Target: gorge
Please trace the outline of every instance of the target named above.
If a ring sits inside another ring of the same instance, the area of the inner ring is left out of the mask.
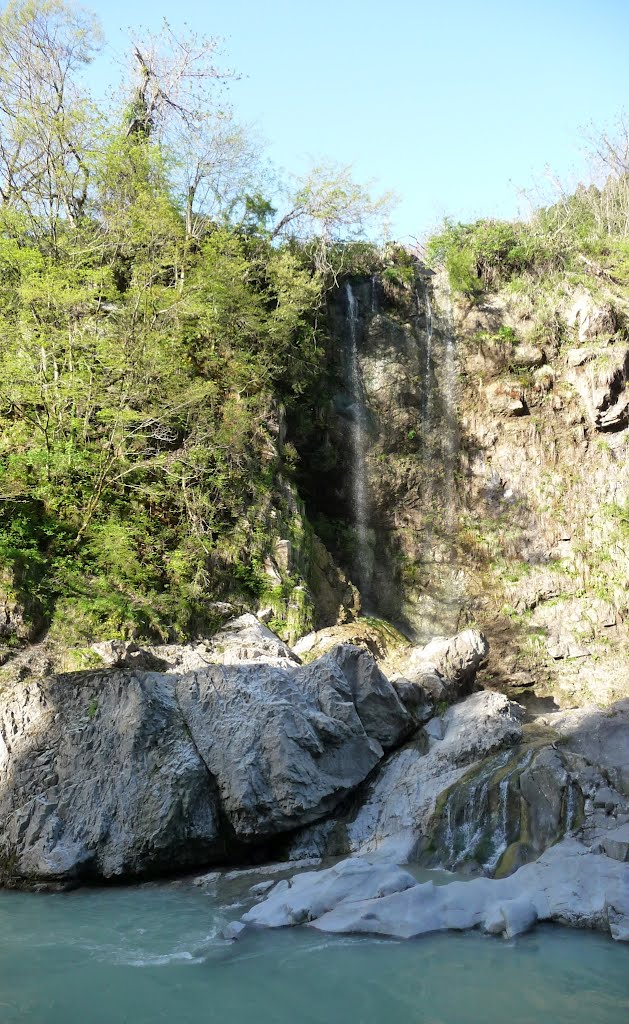
[[[606,177],[536,207],[526,219],[445,221],[427,238],[387,241],[391,199],[355,182],[350,166],[322,162],[294,177],[270,166],[225,99],[234,73],[217,65],[217,39],[169,25],[134,40],[116,101],[104,101],[86,74],[102,43],[97,18],[63,0],[10,0],[0,12],[0,679],[0,1019],[33,1024],[209,1020],[393,1022],[615,1024],[629,1011],[629,162],[629,131],[609,150]],[[353,116],[340,104],[349,137],[362,107],[356,91]],[[405,97],[392,94],[380,134]],[[342,38],[340,9],[326,44]]]
[[[154,893],[171,906],[175,931],[198,916],[198,894],[205,893],[216,919],[210,931],[187,933],[175,950],[155,933],[118,952],[97,940],[97,962],[154,971],[221,962],[234,940],[263,958],[287,947],[251,933],[252,927],[309,923],[323,932],[409,937],[449,929],[474,929],[511,938],[546,920],[604,931],[621,944],[629,938],[629,702],[579,707],[567,696],[563,674],[512,679],[507,691],[487,663],[490,645],[475,627],[488,589],[497,586],[506,558],[545,578],[566,568],[530,542],[544,514],[495,473],[491,458],[523,459],[504,446],[521,444],[520,416],[475,406],[465,365],[457,367],[465,328],[458,312],[442,312],[442,294],[422,264],[416,264],[410,286],[376,275],[348,279],[330,298],[330,351],[336,388],[318,415],[318,436],[292,434],[327,469],[304,486],[305,508],[292,498],[293,516],[335,526],[328,535],[327,590],[315,573],[296,537],[278,539],[268,570],[303,596],[280,591],[272,615],[285,614],[293,649],[263,623],[268,611],[228,618],[214,635],[187,644],[116,641],[93,644],[94,667],[50,676],[50,649],[28,646],[5,662],[0,754],[1,869],[4,886],[66,890],[82,883],[136,882],[210,867],[209,873]],[[464,538],[471,502],[481,502],[508,538],[490,568]],[[623,999],[624,962],[607,955],[606,981],[591,1005],[610,1022]],[[492,663],[526,647],[526,636],[493,624],[499,644]],[[0,911],[9,923],[17,901],[71,897],[4,894]],[[139,912],[148,895],[142,888],[109,897]],[[353,948],[333,945],[314,954],[326,972],[328,956],[351,957]],[[457,954],[482,972],[484,950],[470,943]],[[313,609],[320,630],[303,637],[303,609]],[[603,687],[604,698],[626,696],[616,676]],[[79,896],[72,905],[79,918],[98,897]],[[470,421],[478,437],[492,439],[485,451],[471,445]],[[158,1012],[149,997],[134,1019]],[[578,963],[581,951],[566,944],[561,954]],[[609,1018],[603,1006],[610,990],[618,994]],[[335,452],[333,472],[318,453],[325,449]],[[312,946],[300,936],[291,956]],[[519,527],[516,547],[504,520]],[[555,992],[559,1015],[568,993]],[[622,622],[600,627],[623,635]]]

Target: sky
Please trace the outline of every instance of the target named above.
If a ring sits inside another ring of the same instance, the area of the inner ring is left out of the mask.
[[[628,102],[629,0],[352,0],[224,0],[220,4],[190,0],[83,0],[101,19],[108,43],[95,71],[104,78],[115,55],[124,48],[130,26],[139,37],[141,25],[157,30],[165,17],[175,31],[187,27],[208,35],[223,37],[224,63],[242,75],[230,85],[229,96],[240,120],[256,125],[274,163],[297,174],[322,157],[353,166],[358,181],[374,181],[374,192],[392,190],[401,197],[392,222],[391,236],[407,242],[435,228],[445,215],[466,221],[481,216],[514,217],[530,209],[523,193],[548,186],[547,167],[567,187],[584,176],[583,129],[590,123],[605,128]]]

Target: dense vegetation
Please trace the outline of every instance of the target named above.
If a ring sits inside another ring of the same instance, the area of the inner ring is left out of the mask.
[[[508,221],[485,219],[466,224],[446,220],[442,229],[429,239],[427,247],[428,257],[432,262],[446,266],[453,291],[477,302],[487,289],[495,288],[523,275],[540,279],[558,272],[569,275],[604,269],[616,284],[629,284],[629,125],[622,115],[614,129],[595,133],[589,141],[593,160],[592,174],[600,184],[581,185],[573,192],[562,193],[557,200],[547,205],[538,205],[528,220]]]
[[[339,239],[359,239],[367,222],[385,211],[387,199],[373,201],[344,168],[321,167],[288,188],[277,184],[256,156],[256,146],[223,106],[214,40],[175,36],[167,25],[159,38],[146,34],[131,47],[132,85],[106,113],[89,94],[80,75],[101,44],[94,18],[60,0],[14,0],[0,18],[0,591],[25,609],[22,633],[33,636],[41,626],[74,643],[112,635],[183,636],[207,627],[211,599],[258,597],[267,583],[260,566],[283,514],[277,475],[289,471],[296,451],[280,444],[280,417],[316,384],[321,366],[320,328],[326,291],[347,265],[359,266],[374,255],[368,244],[339,245]]]

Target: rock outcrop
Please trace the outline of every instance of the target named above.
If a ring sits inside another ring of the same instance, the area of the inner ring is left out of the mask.
[[[205,766],[189,734],[169,678],[155,674],[112,670],[83,677],[64,676],[27,684],[5,698],[0,715],[0,873],[5,882],[16,879],[93,881],[162,872],[211,860],[222,853],[218,806]]]
[[[429,846],[435,830],[433,819],[440,797],[493,752],[514,747],[522,738],[521,709],[499,694],[482,691],[451,707],[433,721],[439,728],[425,733],[392,755],[374,778],[343,813],[337,813],[334,820],[316,824],[295,836],[289,855],[298,858],[306,856],[335,856],[351,853],[358,853],[404,863],[417,858],[421,850]],[[436,731],[442,738],[433,738]]]
[[[374,769],[386,751],[404,739],[413,728],[413,721],[367,651],[341,646],[317,663],[301,668],[290,658],[290,669],[256,662],[216,666],[181,675],[118,669],[69,675],[23,683],[5,696],[0,717],[0,869],[4,880],[89,880],[138,877],[224,860],[243,846],[309,822],[330,810]]]
[[[400,680],[412,683],[422,688],[435,703],[454,701],[471,692],[478,670],[485,662],[490,649],[487,640],[478,630],[468,629],[450,638],[436,637],[423,647],[416,647],[398,659],[398,671],[393,678],[396,683]]]

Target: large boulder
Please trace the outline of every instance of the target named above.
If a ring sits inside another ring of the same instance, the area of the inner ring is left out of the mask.
[[[474,629],[467,629],[450,638],[436,637],[423,647],[413,648],[399,663],[399,671],[393,678],[394,683],[405,692],[407,688],[398,679],[420,686],[435,702],[454,701],[471,692],[478,670],[486,660],[489,652],[489,645],[483,634]]]
[[[342,646],[310,666],[285,669],[262,663],[212,666],[184,675],[114,669],[55,677],[16,686],[5,699],[0,717],[0,878],[58,881],[130,878],[217,862],[252,844],[325,815],[372,771],[386,750],[407,736],[414,723],[367,651]]]
[[[522,738],[522,709],[500,694],[482,691],[449,708],[439,720],[441,739],[427,738],[424,732],[391,756],[379,771],[334,820],[318,823],[297,834],[292,843],[289,856],[335,856],[351,853],[393,859],[399,864],[413,860],[431,841],[434,829],[433,819],[439,802],[447,792],[491,754],[514,747]]]
[[[89,880],[134,876],[202,863],[222,853],[217,807],[207,770],[192,741],[168,679],[155,674],[111,671],[81,676],[63,676],[24,685],[5,697],[0,714],[0,877],[54,880]]]
[[[177,695],[196,744],[219,789],[223,811],[238,838],[247,842],[313,821],[330,811],[373,770],[385,751],[408,735],[413,723],[393,689],[366,651],[341,646],[317,661],[290,673],[269,666],[213,667],[179,678]]]
[[[253,614],[247,613],[230,620],[210,638],[186,645],[167,645],[151,648],[151,653],[162,660],[171,672],[181,674],[202,669],[211,664],[234,665],[246,663],[271,665],[280,668],[290,668],[301,664],[299,657],[292,652],[289,646]]]

